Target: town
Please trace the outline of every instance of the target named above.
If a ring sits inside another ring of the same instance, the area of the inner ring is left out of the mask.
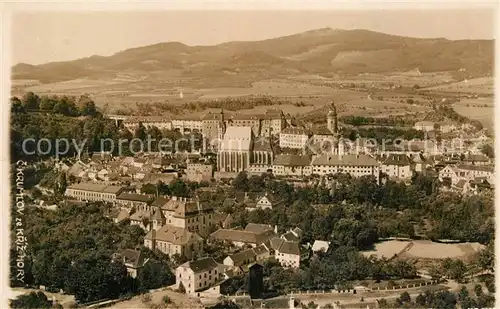
[[[401,186],[421,190],[424,195],[449,194],[471,198],[491,195],[495,187],[493,160],[488,148],[491,141],[488,133],[466,123],[415,123],[414,131],[447,134],[449,140],[424,139],[398,140],[398,144],[378,144],[376,139],[358,138],[354,141],[343,137],[344,124],[339,123],[335,103],[329,102],[323,128],[315,129],[286,117],[282,111],[270,110],[264,115],[248,117],[227,117],[224,112],[207,114],[202,120],[171,119],[164,117],[105,117],[100,120],[125,131],[123,135],[141,139],[152,132],[173,132],[180,135],[197,134],[202,141],[216,141],[208,143],[196,143],[198,148],[177,150],[142,152],[126,155],[103,151],[68,154],[65,158],[52,158],[32,163],[35,170],[46,172],[32,190],[30,204],[40,211],[59,212],[66,208],[85,213],[92,204],[100,205],[103,219],[123,227],[130,226],[136,242],[128,240],[129,247],[120,246],[109,258],[124,264],[127,275],[134,280],[153,280],[143,276],[166,276],[165,280],[147,286],[155,289],[167,284],[172,291],[181,291],[205,304],[215,303],[223,297],[259,299],[276,289],[263,288],[262,276],[271,266],[291,271],[309,267],[345,241],[329,235],[335,231],[320,231],[331,223],[319,223],[315,228],[316,216],[328,215],[334,202],[350,203],[405,203],[403,196],[390,198],[390,191]],[[368,251],[378,241],[398,243],[390,257],[386,254],[378,257],[394,259],[421,241],[412,239],[437,239],[421,223],[410,220],[405,228],[399,223],[388,231],[360,230],[355,248]],[[421,269],[409,264],[411,271],[400,275],[402,279],[419,277],[428,278],[427,284],[437,284],[449,275],[438,275],[426,265]],[[349,294],[375,289],[370,286],[328,283],[320,285],[323,294],[326,289]],[[305,206],[315,213],[293,220],[279,215],[297,207]],[[74,290],[80,302],[99,301],[97,296]],[[467,241],[485,242],[448,231],[442,234]],[[48,286],[52,280],[37,279],[49,291],[63,289],[61,285]],[[134,283],[129,290],[145,292],[142,283]],[[171,273],[171,277],[152,272],[159,262],[161,272]],[[384,198],[377,202],[376,189],[381,188]],[[362,190],[361,195],[352,200],[356,187]],[[277,291],[293,293],[290,287],[281,287]],[[111,300],[103,295],[102,304],[108,304]],[[469,138],[455,144],[457,136]],[[301,197],[300,194],[312,194],[320,197]],[[392,213],[402,221],[401,211]],[[248,291],[245,287],[245,279],[251,283]],[[18,109],[17,114],[32,113]],[[213,148],[202,148],[209,143]],[[403,205],[395,205],[395,211]],[[368,232],[364,239],[358,238]]]
[[[310,11],[247,11],[202,11],[44,12],[12,14],[12,60],[9,102],[9,181],[5,180],[10,215],[9,280],[9,308],[211,309],[495,308],[495,211],[494,36],[475,24],[494,24],[490,9],[454,11],[442,8],[422,11],[365,8],[317,11],[308,3]]]

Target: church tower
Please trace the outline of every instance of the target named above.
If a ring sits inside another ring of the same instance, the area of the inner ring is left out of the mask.
[[[332,102],[330,105],[330,111],[328,112],[327,119],[327,124],[329,131],[335,135],[339,134],[338,133],[338,124],[336,107],[334,102],[332,100]]]
[[[219,132],[218,137],[221,141],[222,140],[226,131],[226,127],[224,115],[224,111],[222,107],[221,110],[219,120]]]

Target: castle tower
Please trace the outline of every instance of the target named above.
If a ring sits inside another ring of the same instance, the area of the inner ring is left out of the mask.
[[[334,102],[332,101],[331,105],[330,106],[330,111],[328,112],[327,119],[327,125],[329,130],[335,135],[339,134],[338,133],[338,124],[336,107]]]

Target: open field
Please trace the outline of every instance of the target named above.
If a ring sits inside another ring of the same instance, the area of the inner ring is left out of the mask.
[[[273,96],[279,99],[292,102],[291,104],[277,105],[270,107],[281,109],[287,114],[298,115],[312,112],[333,100],[344,107],[339,107],[339,115],[377,116],[390,114],[399,115],[417,111],[426,111],[426,107],[412,105],[405,103],[399,103],[397,99],[386,96],[387,100],[368,100],[366,92],[347,90],[309,84],[303,81],[284,79],[271,79],[252,83],[250,87],[196,88],[189,86],[189,80],[184,84],[175,85],[168,82],[154,81],[144,81],[139,76],[131,74],[118,76],[109,80],[81,79],[45,84],[37,84],[33,81],[19,81],[13,94],[20,96],[26,91],[32,91],[40,95],[79,95],[87,93],[94,99],[99,107],[107,107],[106,113],[112,113],[118,109],[135,109],[135,103],[157,103],[175,105],[198,101],[214,100],[224,98]],[[246,114],[262,114],[269,107],[261,106],[250,110],[240,111]],[[295,106],[298,102],[302,106]],[[23,88],[22,84],[29,86]]]
[[[362,252],[366,257],[375,254],[379,258],[391,258],[397,255],[401,258],[430,259],[438,259],[451,258],[466,259],[484,247],[477,243],[468,243],[452,244],[438,243],[430,241],[421,240],[417,241],[401,241],[393,240],[377,243],[374,250]]]
[[[487,128],[490,132],[494,132],[494,122],[495,118],[494,103],[494,98],[480,98],[476,99],[466,99],[454,104],[453,107],[457,113],[462,115],[471,119],[480,121],[486,129]]]
[[[45,294],[49,300],[51,300],[55,299],[59,303],[65,307],[70,304],[74,302],[74,297],[73,295],[69,295],[57,293],[52,293],[45,291],[41,291]],[[21,295],[25,294],[29,294],[31,292],[35,292],[40,291],[42,290],[32,289],[16,288],[12,288],[9,290],[8,297],[10,299],[14,299]]]
[[[408,247],[410,243],[409,241],[403,241],[391,240],[389,241],[384,241],[376,244],[374,250],[366,251],[363,252],[363,255],[368,256],[375,255],[378,259],[385,258],[391,258],[398,254]]]
[[[198,299],[192,298],[184,294],[177,293],[170,290],[164,290],[151,293],[152,299],[151,304],[161,304],[163,296],[168,296],[172,301],[174,303],[169,305],[168,308],[178,308],[182,309],[187,308],[192,308],[194,309],[203,307]],[[115,309],[147,309],[151,307],[143,303],[140,296],[136,296],[129,300],[117,303],[112,305],[106,308]]]
[[[424,89],[427,90],[431,90],[449,92],[463,92],[467,93],[490,94],[494,94],[494,81],[493,77],[479,77],[481,78],[476,78],[448,84],[431,87]]]

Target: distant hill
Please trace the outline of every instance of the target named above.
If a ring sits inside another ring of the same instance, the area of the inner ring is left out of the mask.
[[[454,41],[441,38],[427,39],[404,37],[364,30],[343,30],[324,28],[292,35],[259,41],[245,42],[232,42],[211,46],[190,46],[177,42],[162,43],[125,50],[108,57],[94,56],[71,61],[50,63],[40,65],[18,64],[12,68],[13,79],[32,79],[39,80],[43,83],[55,82],[87,77],[94,78],[114,77],[118,74],[137,74],[155,79],[162,79],[173,71],[183,76],[196,78],[205,77],[250,80],[314,73],[327,75],[332,74],[352,75],[363,73],[405,72],[419,68],[420,72],[455,71],[465,69],[471,77],[491,74],[493,70],[494,48],[494,40],[458,40]]]

